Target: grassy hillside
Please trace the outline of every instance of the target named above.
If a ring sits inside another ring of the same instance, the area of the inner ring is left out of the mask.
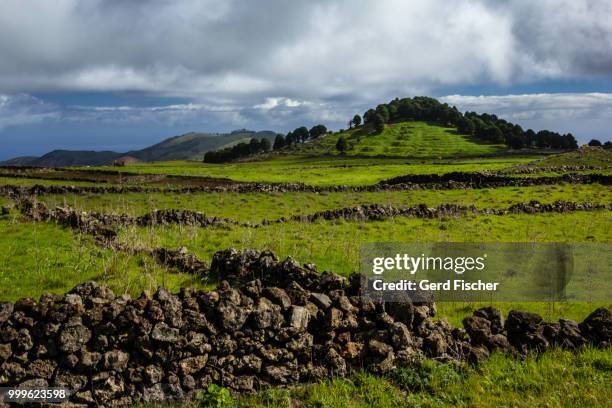
[[[533,166],[539,167],[560,166],[590,166],[605,167],[612,166],[612,151],[597,147],[582,147],[582,148],[572,151],[551,156],[533,163]]]
[[[21,157],[17,157],[4,161],[0,162],[0,165],[9,166],[26,166],[38,158],[37,156],[19,156]]]
[[[126,155],[132,156],[144,161],[187,160],[202,160],[203,156],[207,151],[221,149],[243,141],[247,142],[253,137],[258,139],[267,138],[272,141],[277,134],[270,131],[254,132],[243,130],[245,131],[235,131],[228,134],[221,134],[197,133],[193,132],[170,138],[144,149],[126,153]]]
[[[400,122],[387,125],[382,133],[374,134],[370,126],[361,126],[357,128],[325,136],[317,140],[298,146],[297,153],[320,154],[337,154],[336,143],[340,137],[345,137],[350,147],[346,154],[353,156],[392,156],[426,158],[431,158],[484,155],[503,152],[507,148],[503,145],[496,145],[483,143],[469,136],[458,134],[455,128],[449,128],[423,122]]]
[[[554,349],[538,358],[534,356],[521,360],[497,353],[478,368],[457,366],[426,361],[415,367],[396,370],[389,378],[383,378],[364,373],[355,374],[352,378],[328,380],[318,384],[287,389],[274,389],[260,392],[255,395],[241,398],[233,403],[238,407],[348,407],[352,408],[379,407],[481,407],[570,407],[574,406],[595,407],[609,406],[609,402],[612,397],[612,358],[611,353],[604,350],[588,349],[578,354]]]
[[[28,161],[23,161],[15,164],[20,165],[25,165],[47,167],[69,166],[90,165],[102,165],[110,163],[117,158],[123,155],[120,153],[109,151],[82,151],[60,150],[55,150],[40,157],[32,158]]]

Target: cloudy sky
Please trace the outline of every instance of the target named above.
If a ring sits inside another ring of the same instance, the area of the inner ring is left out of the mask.
[[[526,127],[571,132],[583,143],[593,137],[612,139],[612,4],[609,0],[303,0],[147,0],[133,1],[111,0],[1,0],[0,5],[0,159],[21,155],[38,155],[56,148],[123,151],[151,144],[170,136],[190,131],[226,131],[238,128],[285,131],[300,125],[311,126],[320,122],[332,128],[342,127],[353,114],[396,97],[431,95],[465,110],[496,113]]]

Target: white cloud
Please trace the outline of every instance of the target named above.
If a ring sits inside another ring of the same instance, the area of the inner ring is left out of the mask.
[[[26,94],[16,94],[14,95],[0,94],[0,130],[9,126],[24,125],[36,123],[46,120],[54,120],[60,118],[60,113],[58,107]]]
[[[288,98],[278,97],[267,97],[263,103],[257,104],[253,106],[256,109],[264,110],[265,111],[273,109],[279,107],[286,107],[293,108],[301,106],[308,103],[307,102],[299,101]]]
[[[493,112],[509,118],[543,118],[547,119],[566,118],[599,118],[612,119],[612,94],[604,93],[566,93],[552,94],[543,93],[539,94],[506,95],[502,96],[473,96],[451,95],[440,98],[440,100],[459,107],[463,110],[470,110],[480,112]]]

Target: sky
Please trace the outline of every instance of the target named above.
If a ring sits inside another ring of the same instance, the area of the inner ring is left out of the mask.
[[[54,149],[124,151],[147,146],[165,138],[191,131],[222,132],[240,128],[286,132],[298,126],[322,123],[333,129],[343,128],[354,114],[397,97],[432,96],[464,110],[493,113],[529,128],[573,133],[582,144],[593,138],[612,140],[612,3],[608,0],[291,0],[132,0],[1,0],[0,5],[0,160],[23,155],[40,155]]]

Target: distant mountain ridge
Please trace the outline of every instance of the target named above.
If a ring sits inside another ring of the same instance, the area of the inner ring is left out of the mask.
[[[114,160],[127,156],[146,162],[172,160],[202,160],[205,153],[210,150],[216,150],[231,146],[243,141],[248,141],[252,138],[265,138],[273,141],[277,133],[270,131],[253,131],[241,129],[225,134],[203,133],[192,132],[169,138],[146,148],[122,153],[111,151],[88,151],[54,150],[40,157],[26,156],[14,158],[0,163],[1,165],[55,167],[91,165],[95,166],[112,164]]]

